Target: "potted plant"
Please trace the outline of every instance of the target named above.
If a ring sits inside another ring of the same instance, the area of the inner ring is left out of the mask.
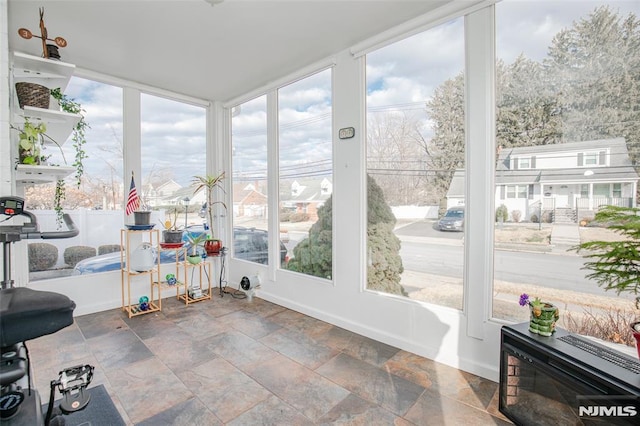
[[[136,184],[132,171],[131,174],[131,186],[129,190],[129,195],[127,198],[127,214],[133,213],[133,223],[137,226],[152,227],[155,225],[151,225],[151,212],[148,208],[144,198],[139,195],[136,188]]]
[[[46,131],[46,126],[44,122],[37,125],[33,124],[26,118],[22,129],[19,129],[19,143],[18,147],[19,159],[19,164],[39,165],[46,160],[42,154],[43,139]]]
[[[541,301],[539,297],[532,300],[531,301],[528,294],[524,293],[520,295],[519,305],[524,306],[528,306],[530,310],[530,314],[529,331],[533,333],[548,337],[552,335],[555,331],[555,325],[559,317],[559,308],[550,303]]]
[[[613,290],[619,295],[624,292],[630,293],[636,296],[635,300],[636,308],[640,308],[640,254],[640,208],[630,207],[604,206],[596,213],[594,221],[608,224],[608,228],[622,235],[627,238],[620,241],[592,241],[584,242],[572,248],[579,252],[583,250],[587,253],[582,255],[588,260],[583,268],[593,271],[586,276],[594,281],[606,290]],[[636,342],[636,347],[640,358],[640,321],[636,321],[629,325]]]
[[[195,176],[193,182],[196,187],[194,191],[194,195],[202,190],[206,190],[206,220],[207,220],[205,228],[208,227],[209,235],[205,244],[205,249],[209,255],[218,255],[222,246],[222,242],[215,237],[213,229],[214,209],[214,205],[221,204],[226,210],[226,206],[224,202],[215,200],[215,190],[219,189],[225,192],[222,183],[225,177],[225,172],[222,172],[218,175],[213,175]]]
[[[164,243],[171,244],[182,243],[182,238],[183,232],[181,226],[177,225],[178,215],[178,208],[174,206],[168,210],[167,215],[168,218],[163,222],[160,222],[164,229],[162,233]]]
[[[22,128],[11,127],[19,132],[18,153],[18,164],[31,165],[43,165],[50,156],[43,155],[45,137],[57,145],[60,150],[63,159],[66,164],[66,159],[60,145],[53,139],[46,134],[46,124],[42,123],[35,125],[25,118]],[[62,224],[63,209],[62,208],[62,202],[65,198],[66,191],[65,190],[64,180],[58,179],[56,185],[54,199],[54,209],[57,214],[57,221],[58,225]]]
[[[207,240],[207,233],[201,233],[197,234],[190,232],[187,233],[187,238],[191,246],[190,250],[187,254],[187,261],[192,264],[199,264],[202,260],[202,256],[198,252],[198,247],[203,247],[204,242]]]

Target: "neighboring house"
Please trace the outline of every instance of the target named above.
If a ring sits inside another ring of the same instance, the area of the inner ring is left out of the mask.
[[[522,220],[530,220],[532,216],[541,217],[546,220],[575,222],[584,218],[592,218],[601,205],[636,206],[636,194],[639,177],[632,164],[628,154],[626,143],[622,137],[614,139],[599,140],[503,149],[499,150],[495,182],[496,186],[495,201],[496,208],[503,204],[508,208],[510,217],[514,211],[520,211]],[[464,203],[464,171],[456,171],[447,195],[447,207]]]
[[[149,185],[149,190],[147,194],[148,201],[149,207],[157,207],[169,204],[173,205],[176,204],[173,194],[182,189],[182,186],[173,180],[169,180],[161,184],[156,187]]]
[[[446,209],[451,207],[464,206],[465,204],[465,175],[464,170],[456,170],[449,186],[446,197]]]
[[[280,193],[280,203],[281,209],[288,210],[294,213],[304,213],[308,215],[310,221],[318,220],[317,211],[332,194],[332,182],[327,177],[319,177],[300,180],[294,180],[289,187],[281,186]]]
[[[168,206],[183,206],[187,205],[192,206],[202,206],[206,201],[206,191],[202,190],[195,194],[194,195],[195,186],[180,187],[178,184],[178,188],[174,191],[164,196],[161,200],[159,205]]]
[[[233,185],[233,206],[234,216],[239,217],[256,217],[267,218],[267,208],[268,200],[265,189],[264,193],[259,182],[253,183],[240,182]]]

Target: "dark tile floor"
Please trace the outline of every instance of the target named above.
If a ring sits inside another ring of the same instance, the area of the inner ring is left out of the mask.
[[[308,425],[325,424],[378,425],[510,424],[498,412],[496,383],[423,358],[257,298],[251,301],[224,296],[186,306],[174,298],[163,299],[162,311],[130,319],[119,309],[77,317],[74,324],[52,335],[33,340],[29,344],[36,386],[45,400],[49,394],[49,381],[57,378],[59,369],[79,364],[95,365],[93,385],[104,384],[127,425]]]

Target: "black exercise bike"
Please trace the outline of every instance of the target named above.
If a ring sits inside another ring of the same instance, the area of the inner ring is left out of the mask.
[[[14,282],[11,278],[11,247],[13,243],[26,239],[49,239],[70,238],[77,236],[79,232],[69,215],[65,214],[63,220],[69,230],[53,232],[40,232],[35,215],[24,210],[24,199],[13,196],[0,197],[0,217],[7,216],[3,221],[21,216],[26,217],[27,221],[20,225],[12,225],[0,226],[0,241],[3,247],[3,278],[0,291],[0,424],[13,426],[22,425],[36,426],[45,425],[59,426],[65,424],[64,415],[84,409],[89,404],[90,394],[85,391],[92,379],[94,367],[89,365],[79,365],[62,370],[57,380],[52,380],[47,413],[43,415],[39,394],[32,386],[29,352],[25,342],[35,338],[54,333],[72,324],[75,303],[66,296],[58,293],[34,290],[24,287],[14,287]],[[59,406],[54,408],[54,397],[56,387],[61,393],[63,398]]]

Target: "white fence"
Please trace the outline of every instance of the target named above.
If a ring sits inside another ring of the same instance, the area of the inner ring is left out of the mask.
[[[120,229],[124,228],[125,218],[123,211],[85,210],[74,210],[68,212],[79,231],[79,235],[69,239],[27,240],[27,243],[45,242],[54,245],[58,248],[58,260],[55,267],[64,267],[65,263],[63,254],[66,248],[74,246],[91,246],[97,249],[100,245],[115,244],[120,245]],[[52,210],[30,210],[36,215],[40,232],[50,232],[57,231],[56,212]],[[159,220],[164,218],[164,210],[151,212],[151,222],[159,226]],[[127,223],[133,223],[133,216],[126,218]]]
[[[37,240],[27,240],[27,243],[45,242],[58,247],[58,260],[53,268],[61,268],[65,266],[64,257],[64,252],[68,247],[77,246],[88,246],[93,247],[97,250],[100,245],[120,244],[120,230],[124,227],[125,221],[133,224],[133,216],[125,217],[123,211],[95,210],[73,210],[68,212],[79,230],[79,235],[73,238],[63,239]],[[392,210],[397,219],[438,219],[438,206],[395,206]],[[40,232],[57,231],[56,212],[52,210],[32,210],[38,221]],[[164,220],[165,214],[164,210],[151,212],[151,222],[161,229],[160,222]]]

